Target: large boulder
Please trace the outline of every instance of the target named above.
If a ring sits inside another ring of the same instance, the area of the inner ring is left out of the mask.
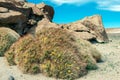
[[[50,22],[48,19],[45,18],[43,19],[37,23],[37,25],[28,30],[28,33],[34,35],[40,31],[41,30],[45,28],[52,28],[50,27],[56,28],[60,28],[60,25]]]
[[[78,38],[81,38],[87,40],[91,40],[89,41],[94,40],[96,40],[98,42],[108,42],[108,38],[105,30],[103,26],[101,16],[99,15],[95,15],[93,16],[87,17],[83,19],[76,22],[75,22],[68,24],[61,25],[61,28],[71,30],[75,32],[75,36]]]
[[[24,13],[24,15],[29,16],[30,11],[31,9],[27,7],[23,7],[23,5],[26,3],[18,0],[0,0],[0,7],[2,7],[6,8],[10,10],[18,11],[19,12]]]
[[[17,23],[15,24],[20,23],[21,23],[21,24],[25,22],[27,21],[25,20],[27,20],[25,15],[20,12],[11,10],[8,11],[10,12],[0,13],[0,24],[12,24]]]
[[[58,25],[49,21],[50,20],[44,19],[40,21],[39,21],[36,28],[35,33],[37,33],[43,28],[47,28],[45,27],[52,28],[50,27],[58,28]]]
[[[43,3],[39,4],[37,4],[36,7],[37,7],[45,14],[43,14],[45,18],[48,18],[51,22],[52,20],[54,15],[54,11],[53,7],[50,6]]]
[[[91,34],[96,36],[96,40],[99,42],[108,42],[108,37],[106,33],[105,29],[103,25],[101,16],[99,15],[95,15],[93,16],[87,17],[82,20],[81,19],[81,23],[87,27],[88,27],[89,30],[90,28],[90,32]]]
[[[24,27],[26,26],[26,23],[28,19],[27,17],[29,16],[31,9],[29,8],[24,8],[23,6],[25,2],[20,0],[0,0],[0,8],[1,6],[0,15],[0,26],[5,26],[15,30],[15,31],[21,35],[23,34]]]
[[[10,28],[15,30],[15,31],[21,35],[22,35],[26,34],[29,30],[31,28],[35,26],[36,26],[37,22],[41,21],[42,19],[46,19],[50,21],[51,22],[53,18],[54,14],[54,9],[50,6],[43,3],[35,5],[36,4],[29,3],[25,1],[27,0],[0,0],[0,26],[5,26],[10,27]]]

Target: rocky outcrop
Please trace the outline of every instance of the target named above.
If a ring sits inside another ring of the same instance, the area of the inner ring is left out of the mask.
[[[89,29],[91,34],[96,36],[96,38],[95,39],[99,42],[108,42],[108,38],[106,32],[102,23],[102,19],[101,16],[97,15],[94,15],[94,16],[84,18],[82,21],[81,19],[81,23],[87,27],[89,28],[87,29]]]
[[[0,13],[7,13],[9,10],[6,8],[0,7]]]
[[[27,31],[25,31],[36,25],[37,23],[38,22],[44,18],[48,19],[51,23],[54,13],[54,11],[52,7],[47,5],[43,3],[35,5],[35,4],[25,2],[25,0],[0,0],[0,26],[5,26],[13,29],[21,35],[25,35],[23,34],[27,33]]]
[[[61,25],[61,28],[70,30],[74,31],[75,34],[74,35],[78,38],[82,38],[86,40],[91,40],[89,41],[94,40],[96,40],[98,42],[108,42],[108,38],[105,30],[102,23],[102,19],[100,15],[96,15],[88,17],[87,17],[83,19],[76,22],[75,22],[68,24]]]
[[[44,20],[39,21],[36,28],[35,33],[40,32],[38,31],[42,30],[42,28],[48,27],[48,28],[52,27],[57,28],[59,28],[59,25],[48,21],[47,19],[42,19]]]
[[[48,20],[52,20],[54,15],[54,11],[53,7],[50,6],[43,3],[39,4],[37,4],[36,7],[40,9],[42,15],[44,15],[44,17],[50,19]]]
[[[0,26],[5,26],[11,28],[21,35],[26,35],[24,34],[30,33],[34,34],[40,30],[45,27],[52,27],[66,29],[73,33],[76,37],[76,38],[80,38],[91,41],[91,40],[95,40],[99,42],[107,42],[108,40],[108,38],[105,30],[103,26],[101,16],[97,15],[91,16],[92,17],[87,17],[83,19],[76,22],[75,22],[68,24],[57,24],[52,22],[53,17],[54,15],[54,11],[53,7],[50,6],[43,3],[37,4],[36,5],[32,3],[28,3],[24,0],[1,0],[0,3]]]
[[[9,12],[1,13],[0,14],[0,23],[3,24],[12,24],[17,23],[15,24],[20,23],[21,23],[21,24],[25,22],[26,22],[27,19],[26,16],[21,13],[17,11],[9,10]]]

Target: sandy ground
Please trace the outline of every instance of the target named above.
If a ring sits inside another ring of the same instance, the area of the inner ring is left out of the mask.
[[[102,57],[104,62],[100,63],[98,63],[99,68],[98,69],[93,71],[89,71],[89,73],[85,76],[77,80],[120,80],[120,32],[119,34],[117,33],[112,34],[114,33],[110,34],[108,34],[110,39],[112,42],[111,42],[104,44],[95,44],[94,46],[101,52],[103,57]]]
[[[120,33],[120,28],[107,28],[106,31],[108,33]]]
[[[90,72],[86,75],[76,80],[120,80],[120,33],[110,33],[108,34],[111,41],[111,42],[104,44],[96,44],[92,45],[94,46],[101,52],[103,57],[102,57],[104,62],[100,63],[98,63],[98,67],[100,67],[96,70],[88,71]],[[9,77],[12,76],[16,79],[14,80],[57,80],[59,79],[50,78],[46,77],[41,74],[34,75],[26,74],[22,74],[22,72],[16,67],[18,66],[8,66],[6,59],[4,57],[0,57],[0,80],[8,80]]]

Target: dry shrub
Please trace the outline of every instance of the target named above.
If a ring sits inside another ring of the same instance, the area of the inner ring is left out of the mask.
[[[0,30],[0,56],[4,56],[5,51],[9,49],[9,48],[20,36],[14,31],[8,28],[1,27]]]
[[[35,37],[28,35],[22,38],[18,41],[11,47],[9,51],[6,52],[7,58],[9,60],[9,58],[11,55],[13,56],[11,60],[11,61],[7,61],[11,64],[12,63],[17,64],[21,70],[25,73],[36,73],[41,72],[46,75],[49,76],[64,79],[72,80],[80,77],[81,76],[86,74],[87,72],[87,68],[90,69],[92,69],[96,67],[96,63],[97,59],[95,53],[94,54],[92,53],[93,47],[91,47],[91,44],[83,40],[76,40],[74,36],[72,34],[65,30],[58,28],[44,28],[37,33]],[[90,45],[89,46],[89,47],[86,46]],[[96,52],[98,51],[93,51]]]
[[[38,33],[36,34],[40,44],[41,44],[42,59],[40,60],[42,61],[40,65],[40,68],[42,72],[43,73],[48,76],[49,76],[65,79],[74,79],[79,77],[85,74],[86,72],[86,68],[85,70],[86,64],[83,62],[82,57],[78,49],[78,45],[76,44],[76,40],[75,40],[73,35],[68,32],[68,31],[57,28],[51,28],[49,29],[43,29]]]
[[[20,39],[14,44],[10,47],[10,48],[5,54],[6,57],[9,63],[9,65],[13,65],[17,64],[21,70],[25,73],[38,73],[39,71],[39,60],[38,60],[40,56],[38,55],[36,54],[38,54],[40,50],[38,50],[38,48],[40,49],[36,43],[33,36],[32,35],[28,35],[26,36],[25,36]]]
[[[89,42],[85,40],[80,39],[78,40],[77,41],[79,45],[79,49],[81,53],[82,57],[83,55],[83,60],[87,63],[87,67],[86,68],[90,70],[93,69],[97,69],[98,68],[96,62],[102,61],[101,60],[101,55],[99,51],[97,50],[95,50],[97,49],[93,47],[90,42]]]

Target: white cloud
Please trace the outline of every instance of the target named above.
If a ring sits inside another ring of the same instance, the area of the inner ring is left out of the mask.
[[[66,4],[75,4],[73,5],[83,4],[91,1],[93,0],[52,0],[50,1],[59,5]]]
[[[111,5],[113,6],[103,7],[98,8],[104,10],[117,11],[115,12],[120,12],[120,5]]]
[[[106,10],[115,11],[120,11],[120,0],[108,0],[110,1],[106,0],[102,1],[103,0],[98,0],[100,1],[96,2],[98,5],[98,9]]]
[[[68,4],[78,5],[82,5],[87,3],[92,2],[96,3],[98,5],[97,8],[100,9],[105,10],[116,11],[120,11],[120,0],[50,0],[51,2],[57,4],[57,5]]]

